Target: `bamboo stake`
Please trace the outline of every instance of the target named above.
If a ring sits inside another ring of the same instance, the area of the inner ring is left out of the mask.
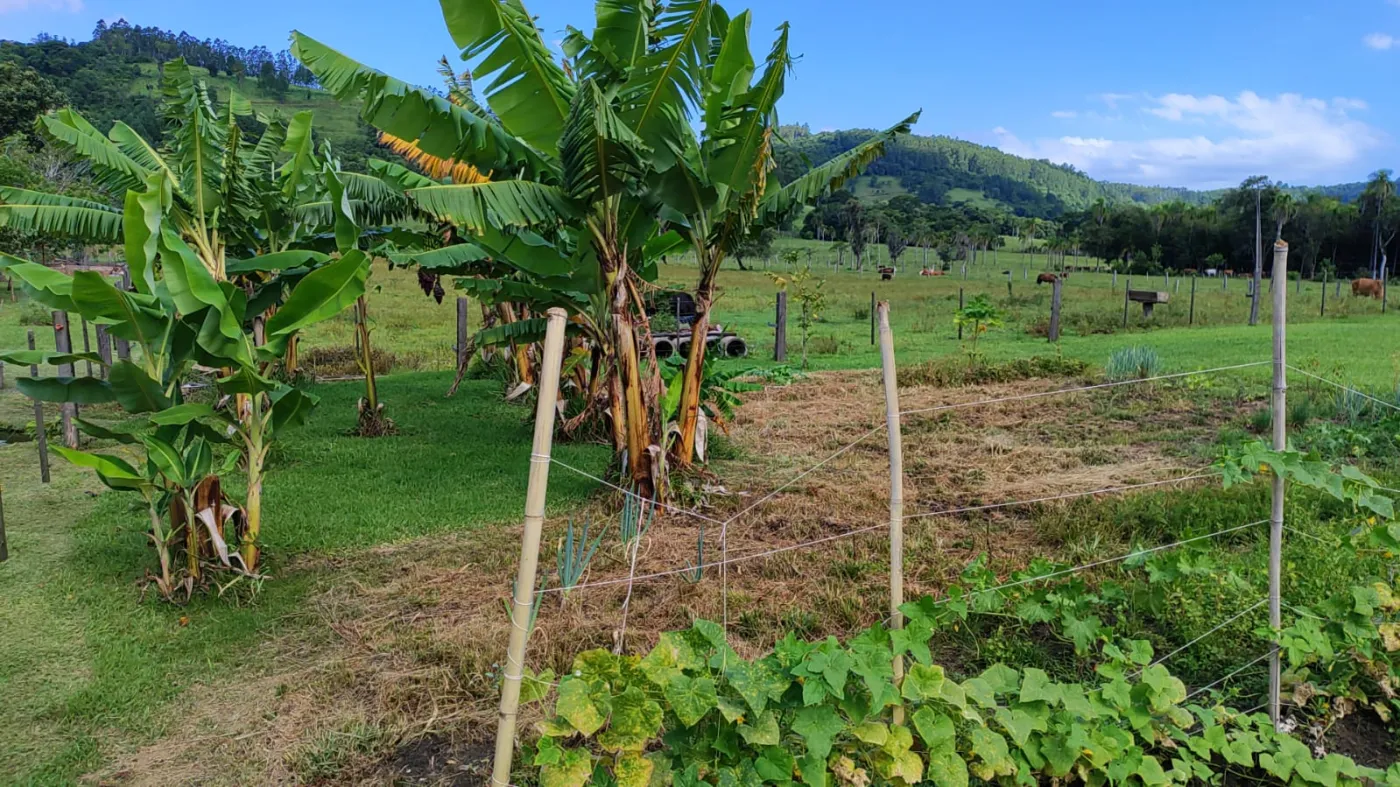
[[[8,560],[8,549],[5,527],[3,494],[3,487],[0,487],[0,562],[4,562]]]
[[[878,303],[879,336],[887,422],[890,471],[890,617],[892,629],[902,629],[904,620],[900,607],[904,602],[903,582],[903,463],[899,400],[893,341],[889,318],[889,302]],[[901,683],[904,673],[903,657],[897,655],[893,661],[893,674],[896,685]],[[904,720],[903,708],[895,707],[893,717],[894,724],[902,724]]]
[[[1269,713],[1277,731],[1280,720],[1280,700],[1281,672],[1279,650],[1277,641],[1281,625],[1281,559],[1284,517],[1285,482],[1282,474],[1276,472],[1273,477],[1269,568],[1269,620],[1274,639],[1269,660]],[[1282,451],[1287,449],[1286,366],[1286,286],[1277,286],[1273,293],[1273,390],[1272,413],[1274,450]],[[1288,245],[1279,239],[1274,246],[1273,276],[1286,275],[1287,267]]]
[[[525,652],[534,602],[534,594],[544,513],[567,315],[563,309],[557,307],[548,310],[529,473],[520,559],[511,608],[511,628],[502,689],[492,780],[492,785],[509,785],[515,742],[515,736]]]

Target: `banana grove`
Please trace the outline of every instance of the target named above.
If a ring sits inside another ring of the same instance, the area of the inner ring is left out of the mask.
[[[330,150],[314,151],[310,112],[286,120],[255,115],[248,101],[233,93],[224,106],[215,106],[205,85],[179,60],[164,65],[163,115],[171,131],[159,150],[120,121],[104,136],[72,109],[40,117],[38,129],[51,144],[85,162],[108,192],[124,194],[122,208],[17,189],[0,191],[0,225],[60,234],[91,243],[122,244],[130,273],[131,291],[120,289],[95,272],[80,271],[70,276],[32,262],[0,255],[0,267],[45,306],[78,314],[135,345],[131,360],[116,361],[98,377],[24,379],[20,390],[38,400],[87,404],[115,403],[126,417],[116,424],[79,423],[93,437],[116,441],[121,454],[63,450],[66,459],[92,469],[108,487],[137,493],[145,502],[160,570],[151,580],[167,598],[208,584],[212,568],[238,578],[259,577],[263,487],[267,455],[280,433],[305,421],[318,399],[276,378],[299,330],[342,312],[363,296],[369,266],[355,212],[380,220],[397,215],[406,202],[374,177],[339,172]],[[102,365],[98,356],[17,351],[0,355],[10,363],[64,364],[80,358]],[[187,383],[196,373],[210,378],[214,401],[186,401]],[[220,479],[240,468],[245,476],[246,497],[229,500]],[[250,139],[242,120],[263,129]]]
[[[498,322],[476,336],[477,347],[509,343],[519,382],[532,382],[530,345],[543,335],[543,309],[561,305],[572,315],[573,422],[604,416],[624,481],[646,495],[665,495],[668,467],[692,464],[704,388],[705,341],[692,342],[674,423],[667,423],[660,367],[650,350],[645,298],[663,254],[692,249],[700,261],[694,329],[702,337],[708,327],[719,266],[752,234],[785,222],[806,204],[841,186],[882,153],[887,142],[909,131],[917,113],[784,186],[773,178],[778,102],[793,63],[785,24],[760,65],[751,54],[748,11],[732,16],[712,0],[598,2],[594,31],[569,30],[559,63],[522,5],[514,0],[441,0],[443,19],[464,60],[474,64],[479,103],[469,81],[448,75],[447,98],[409,85],[354,60],[300,31],[293,34],[292,51],[326,88],[343,101],[359,103],[363,116],[417,171],[384,161],[370,164],[378,176],[394,182],[415,209],[447,226],[395,251],[400,260],[418,264],[429,276],[460,275],[459,286],[497,309]]]

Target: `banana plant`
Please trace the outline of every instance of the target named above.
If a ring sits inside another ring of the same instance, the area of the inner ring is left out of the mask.
[[[36,124],[51,143],[90,164],[95,177],[108,188],[125,193],[121,209],[45,199],[40,194],[0,195],[0,223],[40,226],[88,241],[123,244],[133,291],[120,290],[96,272],[80,271],[71,276],[14,257],[0,257],[0,269],[23,284],[34,299],[53,308],[77,313],[138,346],[133,360],[113,364],[106,378],[46,378],[26,381],[20,390],[39,400],[64,402],[115,402],[130,415],[185,413],[182,386],[196,367],[216,371],[214,389],[235,403],[231,423],[200,430],[187,421],[177,440],[160,438],[182,457],[210,433],[232,438],[248,482],[237,542],[242,571],[258,572],[265,460],[278,432],[304,421],[317,399],[268,377],[300,330],[339,314],[363,295],[370,261],[360,248],[356,209],[373,217],[364,197],[380,186],[341,172],[315,150],[309,112],[289,120],[254,116],[265,127],[257,139],[247,139],[239,120],[253,115],[250,103],[235,94],[217,109],[206,86],[179,60],[164,65],[162,112],[171,128],[164,146],[156,148],[120,122],[104,137],[71,108],[41,117]],[[146,465],[165,453],[165,447],[144,443]],[[198,552],[219,549],[210,538],[189,543]],[[194,521],[202,510],[184,502],[184,519]],[[93,218],[104,211],[115,214],[117,221]],[[177,528],[167,523],[158,532],[168,535]],[[198,580],[197,561],[186,572]]]
[[[420,184],[405,191],[424,211],[452,224],[494,260],[509,264],[541,287],[588,297],[586,313],[602,334],[592,346],[612,423],[614,450],[626,458],[628,482],[650,492],[664,476],[661,420],[655,404],[660,383],[656,364],[644,364],[646,319],[638,292],[656,273],[652,251],[688,243],[702,260],[697,331],[706,329],[718,265],[754,227],[770,226],[860,172],[895,135],[906,132],[917,115],[784,187],[769,181],[778,101],[790,62],[785,25],[758,81],[749,49],[747,12],[732,18],[713,0],[599,0],[592,35],[571,29],[564,40],[567,66],[557,63],[531,17],[516,0],[440,0],[443,18],[464,59],[475,62],[484,107],[450,101],[391,78],[299,33],[293,33],[293,52],[340,100],[360,102],[365,120],[421,153],[493,173],[486,184]],[[690,426],[676,458],[690,462],[705,346],[693,342],[682,423]]]

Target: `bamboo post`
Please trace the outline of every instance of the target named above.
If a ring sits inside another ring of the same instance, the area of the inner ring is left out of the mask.
[[[36,443],[39,460],[41,482],[46,484],[50,482],[50,475],[46,428],[44,413],[43,402],[36,398],[34,402],[34,407],[36,431]],[[35,332],[31,328],[27,334],[28,348],[32,351],[36,349]],[[31,378],[38,378],[39,370],[37,363],[30,366]]]
[[[108,332],[106,326],[102,324],[97,324],[95,331],[96,337],[97,351],[103,367],[102,375],[105,380],[108,376],[108,371],[112,363],[112,343],[111,336]]]
[[[787,358],[786,328],[787,320],[787,291],[778,291],[776,300],[774,361],[785,362]]]
[[[1051,313],[1049,331],[1049,341],[1053,343],[1059,341],[1060,335],[1061,300],[1062,284],[1062,280],[1057,278],[1052,284],[1052,294]]]
[[[457,297],[456,304],[456,344],[455,348],[457,365],[459,371],[463,369],[467,361],[467,350],[469,331],[468,309],[469,305],[467,296]]]
[[[72,353],[71,328],[67,313],[60,310],[52,311],[56,353]],[[63,438],[66,446],[71,449],[78,448],[78,436],[74,420],[77,414],[75,404],[68,402],[60,405]],[[74,378],[76,374],[73,363],[59,364],[58,371],[59,377]]]
[[[1196,293],[1197,277],[1193,276],[1191,281],[1190,302],[1189,316],[1188,325],[1194,325],[1194,317]]]
[[[1277,641],[1281,625],[1281,558],[1284,521],[1285,480],[1282,474],[1275,473],[1273,479],[1270,536],[1269,581],[1269,621],[1274,639],[1269,661],[1269,713],[1277,731],[1280,721],[1280,659]],[[1279,452],[1287,449],[1286,366],[1286,285],[1273,288],[1273,400],[1272,405],[1273,449]],[[1273,276],[1286,275],[1288,247],[1284,241],[1277,240],[1274,247]]]
[[[90,337],[86,318],[80,317],[81,329],[82,329],[83,349],[84,353],[91,353]],[[86,367],[86,373],[88,377],[93,377],[93,372],[92,361],[85,361]]]
[[[508,651],[504,671],[492,780],[493,785],[508,785],[511,771],[525,651],[534,601],[535,586],[544,513],[567,315],[563,308],[548,309],[546,331],[530,462],[520,560],[514,588]]]
[[[877,301],[876,294],[873,290],[871,294],[870,311],[871,345],[875,345],[877,341],[877,318],[876,314],[877,308]]]
[[[888,302],[879,302],[878,307],[879,336],[887,422],[890,474],[890,495],[889,502],[890,524],[890,627],[895,630],[903,628],[903,615],[900,609],[904,601],[903,580],[903,463],[899,400],[892,331],[890,326]],[[893,659],[893,673],[896,686],[903,680],[904,668],[902,655]],[[904,720],[903,708],[896,707],[893,714],[894,724],[902,724]]]

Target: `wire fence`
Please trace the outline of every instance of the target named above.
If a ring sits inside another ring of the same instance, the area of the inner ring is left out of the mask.
[[[733,525],[906,417],[1005,404],[1196,377],[1269,366],[1270,360],[1160,375],[897,411],[897,418],[875,426],[796,473],[729,516],[714,515],[656,500],[562,461],[546,457],[554,465],[659,510],[719,527],[719,559],[638,574],[635,548],[632,552],[627,575],[538,590],[535,598],[572,591],[627,586],[629,599],[636,584],[678,576],[702,577],[706,571],[719,569],[724,631],[729,629],[729,601],[728,572],[730,567],[823,546],[877,532],[890,533],[895,522],[955,516],[1126,493],[1183,484],[1219,477],[1220,473],[1207,466],[1171,478],[1006,501],[892,515],[889,519],[800,542],[730,556],[728,540]],[[1101,559],[972,590],[957,590],[931,602],[937,606],[1060,578],[1256,528],[1271,520],[1261,519]],[[1259,611],[1271,600],[1265,595],[1128,676],[1139,677],[1147,668],[1164,664]],[[1186,695],[1186,702],[1231,681],[1278,651],[1273,647]],[[1289,370],[1364,397],[1378,404],[1399,411],[1400,407],[1354,388],[1288,365]],[[1286,531],[1316,542],[1336,546],[1334,542],[1288,524]],[[1281,606],[1300,616],[1322,619],[1316,615],[1286,603]],[[525,678],[550,686],[557,684],[526,674]],[[1240,714],[1247,716],[1267,707],[1267,702]],[[893,622],[898,612],[883,622]]]

